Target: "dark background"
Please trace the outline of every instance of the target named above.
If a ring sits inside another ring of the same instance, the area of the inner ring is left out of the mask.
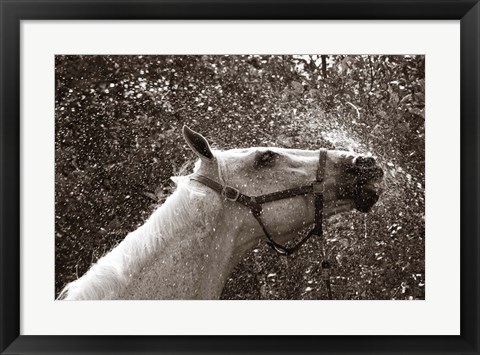
[[[92,263],[107,252],[144,221],[174,189],[169,176],[190,173],[194,157],[181,139],[181,127],[186,124],[202,133],[218,148],[274,146],[316,149],[320,147],[348,149],[377,156],[386,171],[386,190],[380,201],[368,215],[355,212],[332,218],[325,222],[326,248],[332,262],[333,295],[335,299],[425,299],[424,260],[424,56],[313,56],[56,56],[56,291],[85,272]],[[320,275],[320,241],[312,240],[293,257],[281,258],[261,244],[247,255],[228,280],[222,297],[229,299],[324,299],[326,295]]]

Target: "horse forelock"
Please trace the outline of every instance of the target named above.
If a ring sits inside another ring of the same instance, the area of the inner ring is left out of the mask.
[[[58,299],[73,300],[91,299],[89,300],[114,299],[126,288],[132,278],[144,268],[169,238],[177,237],[175,232],[179,227],[194,230],[199,217],[193,212],[191,200],[205,195],[205,190],[188,184],[188,176],[172,177],[177,186],[175,191],[148,219],[145,223],[136,230],[128,234],[123,241],[102,257],[80,278],[68,284],[59,295]]]

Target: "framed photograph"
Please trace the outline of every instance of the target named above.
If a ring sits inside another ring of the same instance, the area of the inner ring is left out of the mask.
[[[52,353],[353,353],[479,353],[478,128],[480,6],[477,1],[354,2],[330,1],[149,1],[1,1],[2,30],[1,151],[1,354]]]

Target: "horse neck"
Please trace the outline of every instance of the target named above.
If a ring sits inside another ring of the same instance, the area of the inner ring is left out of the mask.
[[[188,206],[188,213],[196,215],[186,217],[184,223],[175,223],[162,238],[161,246],[144,261],[142,267],[129,277],[129,282],[123,291],[118,294],[118,299],[219,299],[226,279],[238,260],[235,249],[234,241],[239,240],[237,236],[238,230],[225,223],[220,198],[212,191],[206,191],[207,195],[197,199],[190,199]]]
[[[149,261],[132,277],[128,285],[118,297],[120,299],[218,299],[221,294],[224,284],[232,268],[232,246],[230,242],[233,238],[231,233],[223,228],[205,228],[205,224],[196,228],[179,228],[175,230],[175,236],[164,241],[163,247],[150,257]]]
[[[67,300],[90,299],[174,299],[219,298],[224,283],[232,266],[233,245],[235,229],[232,231],[222,224],[222,201],[214,191],[196,191],[183,182],[174,194],[148,219],[146,223],[130,234],[116,247],[102,258],[88,270],[86,274],[66,287],[58,298]]]

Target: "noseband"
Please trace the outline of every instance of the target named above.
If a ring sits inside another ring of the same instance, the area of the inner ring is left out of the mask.
[[[255,218],[258,222],[262,229],[266,238],[265,242],[277,252],[282,255],[290,255],[296,251],[311,237],[315,235],[321,237],[323,233],[323,210],[324,200],[323,196],[324,192],[324,179],[327,155],[327,149],[320,149],[319,158],[319,162],[316,175],[316,181],[310,184],[267,194],[258,196],[249,196],[242,193],[237,189],[227,185],[223,185],[207,177],[197,174],[190,176],[190,180],[196,181],[212,189],[231,201],[237,202],[249,208]],[[315,200],[315,205],[314,226],[298,243],[291,247],[283,246],[274,241],[271,235],[266,228],[262,220],[263,204],[298,196],[305,196],[313,193]]]

